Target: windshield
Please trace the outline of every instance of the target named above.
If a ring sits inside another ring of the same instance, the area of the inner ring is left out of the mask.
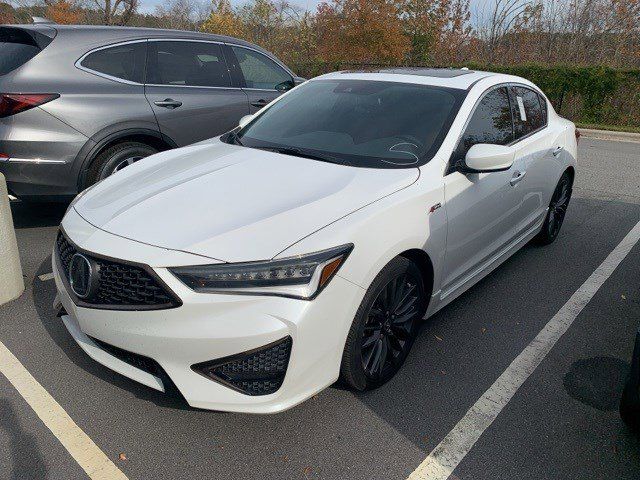
[[[300,85],[228,140],[247,147],[267,149],[293,155],[360,167],[387,168],[402,168],[413,167],[426,163],[436,152],[443,140],[466,94],[464,90],[413,84],[364,80],[316,80]]]

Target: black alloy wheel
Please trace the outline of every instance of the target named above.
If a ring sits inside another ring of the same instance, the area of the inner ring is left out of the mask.
[[[556,188],[553,194],[541,232],[534,239],[539,243],[545,245],[552,243],[557,238],[564,220],[571,197],[572,191],[572,179],[569,173],[565,172],[560,179]]]
[[[389,380],[402,366],[413,344],[419,323],[426,310],[427,301],[422,276],[415,264],[405,258],[399,257],[388,264],[376,278],[367,292],[357,313],[346,343],[341,370],[343,380],[350,386],[358,390],[370,389],[381,385]]]

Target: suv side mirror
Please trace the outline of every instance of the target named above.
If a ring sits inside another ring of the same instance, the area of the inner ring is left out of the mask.
[[[240,119],[238,124],[240,129],[244,128],[245,126],[253,120],[254,116],[253,114],[249,114],[242,117]]]
[[[508,170],[513,164],[515,151],[510,147],[492,144],[474,144],[468,151],[465,157],[464,164],[464,173],[494,172]]]
[[[275,86],[275,90],[279,92],[285,92],[295,87],[295,84],[293,80],[289,80],[279,83]]]

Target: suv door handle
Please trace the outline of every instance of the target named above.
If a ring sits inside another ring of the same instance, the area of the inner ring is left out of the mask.
[[[262,99],[261,99],[254,102],[251,102],[251,105],[258,108],[261,108],[267,105],[268,102],[266,100]]]
[[[554,148],[552,152],[553,156],[557,156],[562,152],[564,147],[562,146],[558,146]]]
[[[526,171],[520,172],[521,171],[518,171],[514,172],[513,176],[510,181],[510,186],[514,186],[522,180],[523,180],[526,174]]]
[[[162,101],[156,101],[153,103],[157,106],[166,108],[170,109],[174,109],[179,107],[182,106],[182,102],[174,100],[170,98],[168,98]]]

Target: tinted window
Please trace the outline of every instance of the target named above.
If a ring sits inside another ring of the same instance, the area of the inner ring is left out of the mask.
[[[111,47],[96,51],[90,54],[82,60],[81,65],[88,69],[117,78],[138,83],[143,83],[144,79],[145,60],[146,52],[146,42],[139,42]]]
[[[258,89],[275,89],[278,85],[292,81],[292,77],[287,72],[266,56],[251,50],[239,47],[232,47],[245,80],[246,87]]]
[[[441,144],[465,95],[465,91],[440,87],[377,81],[339,80],[314,80],[297,87],[266,110],[259,117],[238,133],[234,140],[248,147],[270,149],[293,149],[325,158],[329,161],[357,166],[384,168],[412,167],[427,162]]]
[[[23,30],[12,28],[0,28],[0,76],[8,73],[23,65],[40,52],[51,40],[43,35],[38,34],[34,31],[35,38]]]
[[[511,87],[512,101],[512,105],[516,138],[520,138],[537,130],[545,125],[545,121],[542,108],[540,103],[538,94],[532,90],[524,87]]]
[[[147,83],[159,85],[221,87],[230,87],[231,83],[228,69],[220,45],[206,42],[150,42],[150,50]]]
[[[456,150],[455,157],[456,160],[463,159],[470,147],[476,144],[483,143],[492,144],[505,145],[513,141],[513,137],[512,118],[509,103],[508,90],[504,87],[493,90],[486,94],[480,101],[472,115]]]

